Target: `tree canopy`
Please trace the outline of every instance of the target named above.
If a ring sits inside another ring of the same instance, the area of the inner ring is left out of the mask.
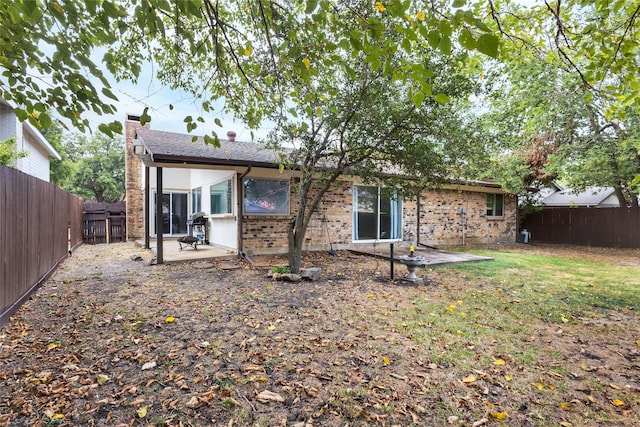
[[[49,131],[44,135],[50,140],[56,141],[54,145],[62,157],[61,161],[52,161],[51,170],[51,178],[53,182],[62,188],[86,199],[84,200],[110,203],[120,201],[124,193],[125,160],[124,155],[124,146],[120,139],[111,137],[101,133],[89,136],[81,134],[60,134],[58,127],[54,127],[55,131]]]
[[[500,64],[492,63],[493,70],[488,73],[487,86],[492,94],[487,97],[485,122],[493,138],[491,149],[495,159],[489,173],[497,177],[512,191],[517,192],[530,185],[556,179],[577,190],[583,190],[590,186],[614,187],[621,206],[637,206],[638,189],[634,179],[640,172],[638,129],[638,80],[634,70],[637,60],[637,15],[640,7],[638,2],[568,2],[560,4],[550,3],[525,11],[521,8],[499,9],[502,5],[495,5],[495,21],[504,33],[511,28],[508,40],[513,56],[502,56]],[[528,27],[523,25],[524,17],[530,17]]]
[[[82,113],[89,110],[106,113],[113,112],[111,102],[115,97],[102,70],[103,66],[118,78],[136,81],[144,60],[158,64],[157,77],[174,88],[181,88],[199,98],[205,113],[222,97],[226,100],[225,109],[255,128],[267,117],[275,112],[286,113],[293,101],[309,95],[290,88],[288,82],[293,78],[310,79],[319,72],[339,66],[352,73],[351,58],[388,70],[390,56],[399,49],[409,52],[419,43],[425,43],[445,54],[456,44],[495,56],[498,52],[498,39],[490,28],[475,15],[465,0],[447,1],[334,2],[322,0],[284,2],[248,1],[221,3],[210,0],[170,2],[165,0],[106,0],[102,2],[19,0],[0,11],[3,42],[0,47],[1,95],[17,103],[19,116],[45,127],[50,123],[47,105],[84,131],[88,124]],[[397,79],[414,80],[407,88],[414,103],[419,104],[426,96],[444,97],[432,92],[423,75],[429,73],[419,61],[411,61],[408,55],[403,67],[394,71]],[[185,117],[187,130],[193,131],[204,118]],[[101,127],[102,131],[121,131],[121,125],[113,123]],[[94,87],[87,75],[94,76],[102,87]],[[397,37],[388,38],[389,31],[397,33]],[[105,53],[95,60],[98,50]],[[151,117],[143,113],[142,121]]]

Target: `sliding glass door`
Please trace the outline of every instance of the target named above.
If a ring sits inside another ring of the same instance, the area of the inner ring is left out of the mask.
[[[354,186],[354,226],[353,228],[355,241],[369,240],[392,240],[401,239],[402,235],[401,219],[402,213],[402,203],[399,193],[395,190],[391,190],[373,186]]]
[[[184,192],[163,192],[162,199],[162,229],[163,235],[186,234],[187,230],[188,193]],[[156,216],[154,215],[153,220],[155,233],[158,234],[158,226],[156,222]],[[156,197],[154,193],[153,200],[153,208],[152,212],[156,213]]]

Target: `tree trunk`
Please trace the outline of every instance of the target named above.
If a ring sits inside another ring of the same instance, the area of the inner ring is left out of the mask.
[[[627,206],[627,201],[623,192],[621,188],[617,185],[616,184],[615,191],[614,195],[615,194],[618,200],[620,209],[621,208],[626,208]]]
[[[302,239],[298,238],[300,234],[300,230],[297,229],[297,220],[292,220],[289,225],[288,236],[288,256],[289,268],[291,273],[298,274],[300,270],[301,265],[302,251]]]
[[[310,198],[310,192],[313,186],[313,174],[308,172],[301,176],[298,191],[298,211],[294,219],[289,223],[288,238],[288,253],[289,267],[292,273],[298,274],[300,269],[304,243],[307,229],[313,214],[316,210],[325,193],[336,180],[340,173],[335,173],[325,180],[313,197]]]

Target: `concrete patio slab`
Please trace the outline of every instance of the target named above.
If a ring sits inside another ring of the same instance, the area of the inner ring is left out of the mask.
[[[416,256],[421,256],[425,258],[425,267],[429,267],[457,263],[469,262],[490,261],[494,258],[481,256],[460,252],[453,252],[432,248],[417,246],[414,252]],[[368,245],[352,249],[352,252],[364,254],[390,259],[390,244],[380,244],[378,245]],[[400,264],[399,257],[400,256],[409,254],[408,246],[402,245],[394,245],[394,260]]]
[[[181,251],[177,238],[165,237],[163,240],[163,259],[164,263],[199,261],[217,259],[233,259],[237,258],[237,251],[227,249],[209,245],[197,245],[197,249],[187,245],[182,245],[183,249]],[[157,244],[156,239],[150,239],[150,248],[154,256],[157,254]],[[138,245],[144,247],[144,241],[137,241]]]

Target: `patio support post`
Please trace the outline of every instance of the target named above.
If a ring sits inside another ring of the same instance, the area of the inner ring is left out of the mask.
[[[252,167],[249,165],[243,174],[237,175],[237,214],[238,218],[237,222],[238,254],[240,256],[244,254],[243,240],[243,227],[244,202],[243,193],[243,180],[251,171]]]
[[[150,199],[150,169],[148,166],[144,166],[145,174],[144,206],[143,210],[144,220],[144,236],[145,234],[144,247],[146,249],[150,249]]]
[[[156,172],[157,176],[156,179],[157,183],[156,188],[156,231],[157,239],[156,237],[157,247],[156,260],[157,264],[163,264],[163,236],[164,232],[163,227],[163,214],[162,210],[163,196],[162,169],[162,167],[156,167]]]

